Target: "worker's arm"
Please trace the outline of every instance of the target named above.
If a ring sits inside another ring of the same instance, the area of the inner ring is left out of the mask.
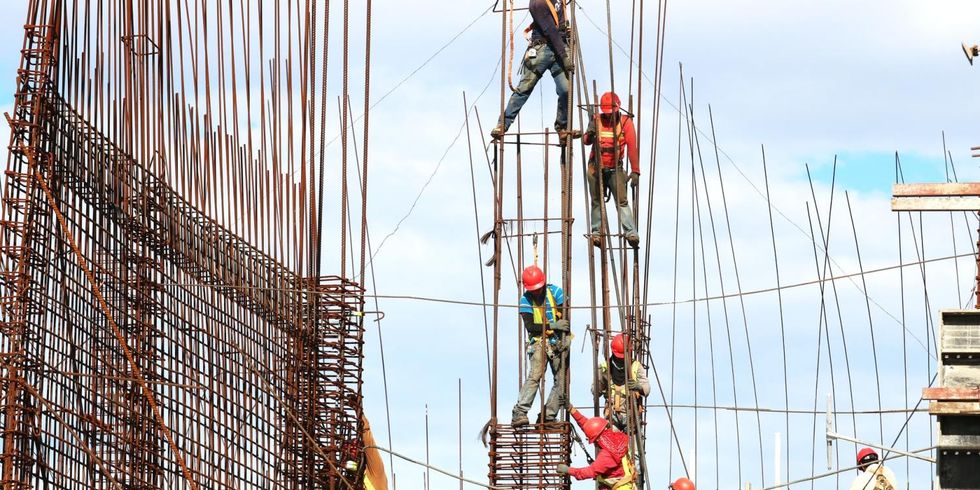
[[[596,126],[594,116],[590,113],[589,121],[589,125],[587,131],[582,135],[582,140],[585,145],[592,145],[596,137]]]
[[[598,366],[597,372],[596,381],[593,386],[592,393],[602,395],[604,396],[607,388],[607,372],[608,368],[604,362]]]
[[[609,451],[604,450],[600,450],[596,457],[595,461],[589,466],[581,468],[569,468],[569,474],[579,480],[592,479],[599,475],[607,475],[617,468],[621,464],[612,457]]]
[[[559,27],[555,22],[550,8],[547,3],[550,0],[531,0],[529,6],[530,13],[534,22],[543,34],[554,52],[556,59],[560,62],[566,58],[567,45]]]
[[[626,117],[622,128],[626,142],[627,153],[632,173],[640,174],[639,157],[639,152],[634,124],[631,117]]]
[[[645,370],[639,363],[637,360],[633,362],[638,365],[636,371],[637,372],[636,379],[637,384],[640,390],[640,393],[644,396],[648,396],[651,391],[651,386]]]
[[[584,425],[588,418],[583,415],[576,409],[572,408],[569,411],[573,418],[580,428],[584,429]]]
[[[521,312],[520,315],[527,333],[531,336],[540,336],[542,331],[542,325],[534,322],[533,313]]]

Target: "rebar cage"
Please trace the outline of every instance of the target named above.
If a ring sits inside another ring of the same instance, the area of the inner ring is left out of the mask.
[[[28,22],[13,114],[8,121],[12,130],[3,201],[0,250],[0,426],[3,432],[0,485],[4,490],[39,488],[67,489],[254,488],[273,489],[360,488],[363,454],[361,404],[363,321],[363,290],[358,284],[338,276],[303,277],[197,207],[152,170],[145,151],[109,139],[103,125],[91,124],[60,92],[69,85],[58,82],[64,7],[60,2],[33,1],[30,16],[48,23]],[[146,57],[160,48],[146,37],[133,52]],[[133,36],[122,44],[134,46]]]

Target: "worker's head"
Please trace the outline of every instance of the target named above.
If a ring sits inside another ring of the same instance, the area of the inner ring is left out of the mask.
[[[866,447],[860,450],[857,455],[858,472],[864,472],[870,465],[879,461],[879,456],[874,449]]]
[[[542,270],[536,265],[532,265],[525,268],[522,274],[522,282],[525,290],[532,293],[536,293],[543,289],[545,285],[545,276]]]
[[[584,423],[582,428],[589,443],[595,443],[596,439],[605,431],[608,425],[607,421],[601,417],[591,417]]]
[[[669,490],[696,490],[693,482],[689,479],[685,477],[679,478],[669,486]]]
[[[621,103],[620,98],[613,92],[606,92],[601,96],[600,103],[600,113],[604,115],[608,115],[620,112]]]
[[[623,359],[625,355],[625,346],[627,338],[624,334],[621,333],[614,336],[610,344],[610,348],[613,356],[619,359]]]

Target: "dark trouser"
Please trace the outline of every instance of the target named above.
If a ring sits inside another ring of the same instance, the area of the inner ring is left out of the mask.
[[[621,165],[614,168],[603,167],[600,173],[603,180],[602,184],[604,189],[610,190],[617,207],[619,219],[623,232],[627,235],[636,234],[635,223],[632,211],[629,206],[626,189],[626,175]],[[601,193],[595,164],[589,164],[589,170],[588,181],[591,198],[591,231],[595,234],[600,232],[604,199]]]
[[[528,345],[527,353],[530,370],[529,376],[520,389],[518,400],[513,409],[513,416],[526,415],[530,409],[545,373],[545,360],[550,368],[553,375],[554,383],[545,405],[545,421],[552,421],[556,419],[558,411],[564,404],[564,394],[567,371],[567,347],[561,339],[556,345],[545,348],[541,342],[536,342]]]
[[[568,89],[569,83],[561,63],[556,58],[550,46],[545,42],[532,47],[538,52],[534,58],[525,58],[523,63],[525,71],[523,77],[510,98],[501,121],[505,130],[509,128],[515,119],[536,85],[546,71],[550,71],[555,83],[558,100],[556,119],[554,126],[556,130],[566,129],[568,116]]]

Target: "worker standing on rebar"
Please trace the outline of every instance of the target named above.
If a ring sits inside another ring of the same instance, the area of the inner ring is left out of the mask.
[[[500,139],[514,121],[538,82],[546,71],[550,71],[555,83],[556,91],[558,97],[556,118],[554,128],[563,140],[569,135],[578,136],[567,131],[569,78],[574,71],[574,64],[569,44],[570,29],[566,16],[563,0],[529,0],[529,10],[534,23],[524,32],[529,37],[528,45],[523,58],[523,77],[512,94],[504,112],[491,132],[493,139]]]
[[[527,379],[521,387],[518,400],[512,411],[512,425],[519,426],[528,424],[529,420],[527,416],[544,375],[545,364],[550,365],[554,383],[545,405],[542,421],[546,423],[555,421],[559,410],[565,403],[564,393],[567,370],[568,346],[571,340],[569,322],[563,319],[564,295],[562,288],[546,283],[544,272],[536,264],[523,269],[522,282],[526,292],[520,298],[519,313],[528,337],[526,350],[530,372]]]
[[[879,460],[879,456],[875,450],[867,447],[860,450],[857,455],[858,475],[852,483],[850,490],[898,490],[900,487],[894,474],[891,470],[885,467]]]
[[[596,385],[593,386],[593,393],[598,393],[606,398],[605,417],[609,420],[621,431],[628,432],[628,414],[627,405],[631,397],[639,402],[635,405],[637,410],[642,410],[643,405],[642,399],[649,395],[651,388],[646,372],[641,363],[634,359],[628,370],[625,364],[626,335],[620,333],[613,337],[610,347],[611,353],[608,362],[602,361],[598,367],[599,372]]]
[[[627,179],[634,190],[638,186],[640,173],[638,148],[634,124],[630,116],[621,112],[621,100],[614,92],[606,92],[601,96],[598,115],[590,116],[590,124],[582,140],[587,146],[597,143],[598,149],[594,146],[590,154],[588,170],[588,181],[591,198],[591,236],[594,246],[601,247],[603,242],[601,231],[604,194],[609,192],[616,203],[620,224],[626,239],[632,248],[638,247],[639,243],[634,217],[628,202],[626,187]],[[632,170],[627,178],[623,168],[623,160],[627,155]]]
[[[595,479],[602,489],[629,490],[636,490],[636,472],[629,453],[629,436],[609,426],[605,418],[597,417],[587,418],[571,406],[569,412],[586,436],[589,442],[597,445],[599,449],[594,461],[588,466],[580,468],[573,468],[563,464],[558,465],[557,471],[562,474],[567,474],[578,480]]]

